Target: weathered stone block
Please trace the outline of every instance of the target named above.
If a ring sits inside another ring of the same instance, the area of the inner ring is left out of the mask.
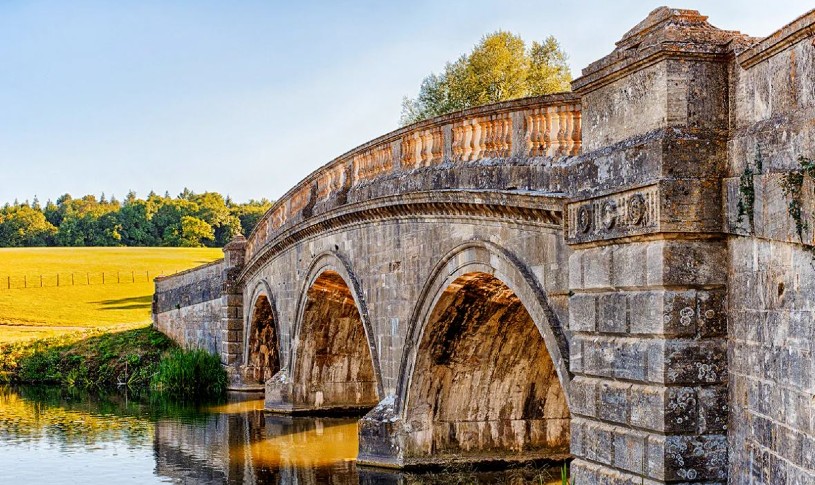
[[[626,295],[622,293],[601,294],[597,299],[597,324],[599,332],[608,333],[626,333],[628,330],[628,303]]]
[[[598,397],[597,414],[600,419],[624,424],[628,422],[630,403],[628,393],[632,384],[608,382],[602,382],[598,387]]]
[[[571,408],[570,411],[574,414],[597,417],[597,388],[600,380],[577,375],[570,383]]]
[[[661,291],[635,292],[628,295],[631,312],[631,332],[636,333],[672,336],[690,336],[696,334],[696,291],[692,290],[684,291],[675,291],[659,290]]]
[[[591,294],[577,294],[569,297],[569,329],[574,332],[591,332],[596,330],[596,297]]]
[[[727,280],[727,267],[724,246],[720,241],[657,241],[650,244],[648,250],[648,281],[649,285],[669,286],[725,285]]]
[[[666,342],[664,358],[665,365],[664,372],[665,383],[678,384],[694,384],[698,383],[711,384],[723,382],[727,376],[727,366],[726,343],[723,339],[713,339],[709,340],[674,340]]]
[[[612,274],[612,259],[613,249],[608,247],[585,249],[581,258],[583,278],[582,279],[583,287],[587,289],[611,288]]]
[[[697,393],[699,418],[697,429],[700,434],[705,434],[726,433],[730,407],[728,400],[728,392],[726,387],[722,386],[700,388]]]
[[[648,457],[649,474],[652,478],[669,481],[717,481],[726,479],[728,460],[727,438],[721,435],[705,436],[663,436],[653,435],[648,437],[647,453]]]

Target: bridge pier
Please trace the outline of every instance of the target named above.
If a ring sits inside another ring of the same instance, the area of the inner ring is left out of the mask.
[[[576,192],[566,207],[567,228],[566,239],[573,249],[569,264],[569,305],[572,422],[572,474],[576,483],[604,483],[613,484],[685,482],[726,483],[728,471],[727,418],[727,326],[726,309],[727,267],[726,244],[721,232],[723,224],[722,183],[727,160],[728,52],[741,35],[713,28],[699,12],[660,8],[623,37],[612,54],[590,65],[572,85],[584,101],[584,153],[577,162],[570,181]],[[681,46],[673,43],[675,33],[684,40]],[[613,155],[604,149],[613,145]]]
[[[265,410],[270,412],[284,414],[362,415],[369,411],[375,404],[366,396],[376,396],[376,383],[371,381],[363,382],[346,382],[324,383],[316,385],[309,383],[296,384],[291,381],[288,369],[283,369],[265,383]]]

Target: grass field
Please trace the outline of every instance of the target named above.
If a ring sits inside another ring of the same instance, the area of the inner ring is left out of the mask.
[[[153,279],[160,274],[168,274],[193,267],[222,257],[222,250],[215,248],[0,248],[0,343],[55,336],[83,330],[124,330],[149,323],[153,289]]]

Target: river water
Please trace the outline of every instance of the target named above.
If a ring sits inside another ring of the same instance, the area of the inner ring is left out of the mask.
[[[263,413],[263,401],[254,396],[231,395],[226,403],[203,406],[183,406],[163,401],[139,402],[122,395],[98,396],[45,387],[0,388],[0,484],[128,484],[176,483],[191,484],[248,484],[257,483],[292,484],[376,484],[533,483],[550,485],[561,483],[558,469],[532,468],[499,472],[472,471],[405,473],[354,466],[358,443],[356,418],[294,418]]]

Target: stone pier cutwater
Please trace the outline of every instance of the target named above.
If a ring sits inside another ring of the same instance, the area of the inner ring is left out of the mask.
[[[713,27],[697,11],[659,8],[622,37],[611,54],[589,65],[572,85],[573,92],[505,102],[454,113],[408,126],[366,143],[319,168],[278,200],[247,238],[239,237],[224,248],[224,260],[155,282],[154,325],[184,345],[203,348],[220,355],[236,388],[265,389],[267,410],[282,413],[367,412],[359,426],[359,464],[395,468],[445,464],[570,459],[574,484],[647,484],[670,483],[743,484],[815,484],[815,181],[804,175],[797,200],[786,195],[782,183],[801,169],[799,157],[815,158],[815,11],[810,11],[763,40]]]

